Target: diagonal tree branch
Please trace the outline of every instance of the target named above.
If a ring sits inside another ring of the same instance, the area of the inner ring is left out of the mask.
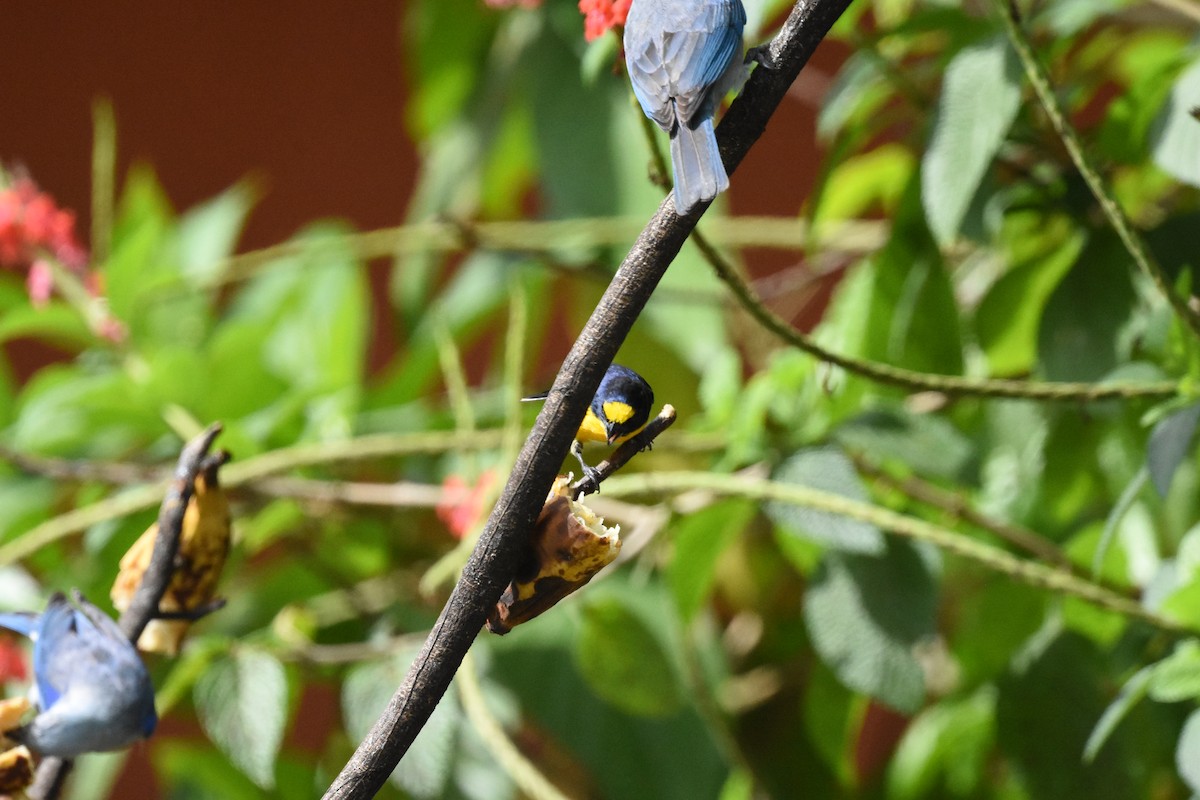
[[[704,203],[685,216],[678,216],[669,197],[642,231],[566,359],[472,555],[416,660],[386,709],[326,793],[326,800],[357,800],[374,796],[395,768],[445,692],[463,658],[515,568],[517,549],[542,507],[547,492],[602,375],[657,284],[707,207]],[[773,69],[757,69],[719,126],[718,137],[725,165],[731,173],[765,129],[768,121],[802,68],[851,0],[799,0],[768,51]]]
[[[148,622],[157,615],[159,604],[169,585],[174,569],[185,511],[193,493],[196,475],[215,458],[219,464],[228,458],[227,454],[208,455],[213,442],[222,429],[220,423],[214,423],[185,446],[179,457],[175,473],[160,507],[157,536],[150,563],[143,575],[130,605],[117,622],[135,646]],[[33,800],[54,800],[59,797],[72,765],[71,759],[45,758],[39,765],[28,795]]]

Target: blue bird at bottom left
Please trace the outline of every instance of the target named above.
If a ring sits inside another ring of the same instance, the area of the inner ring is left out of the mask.
[[[27,612],[0,613],[0,626],[30,638],[33,643],[33,669],[35,684],[30,698],[39,712],[28,724],[6,734],[41,755],[71,758],[84,753],[117,750],[150,736],[157,725],[153,686],[145,666],[133,645],[110,617],[75,590],[73,605],[62,592],[54,593],[42,614]]]

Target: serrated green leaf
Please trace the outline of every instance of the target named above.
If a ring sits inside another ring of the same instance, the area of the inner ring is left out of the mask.
[[[1156,121],[1151,135],[1153,159],[1158,166],[1178,180],[1196,186],[1200,186],[1200,122],[1191,112],[1197,105],[1200,98],[1200,60],[1180,75]]]
[[[238,647],[226,658],[213,663],[197,682],[194,695],[198,716],[209,738],[259,787],[270,790],[275,784],[275,762],[282,742],[288,715],[288,678],[282,663],[270,653],[248,647]]]
[[[998,151],[1020,107],[1021,88],[1019,63],[1004,36],[996,36],[960,51],[947,65],[931,138],[921,163],[921,196],[931,230],[942,245],[953,241],[986,171]]]
[[[1200,404],[1195,404],[1173,413],[1159,421],[1154,427],[1148,440],[1146,466],[1153,483],[1160,496],[1166,497],[1175,473],[1191,448],[1197,426],[1200,421]]]
[[[640,716],[666,716],[677,712],[683,705],[678,679],[663,644],[639,616],[617,598],[611,597],[588,602],[583,611],[584,620],[575,652],[575,664],[590,687],[597,695],[624,712]]]
[[[772,502],[765,506],[766,512],[776,524],[792,535],[806,538],[845,552],[881,554],[885,551],[884,535],[873,525],[840,515],[785,503]],[[798,452],[781,465],[772,476],[774,481],[796,484],[837,494],[859,501],[867,501],[869,497],[851,462],[840,450],[833,448],[822,448]]]
[[[869,695],[904,713],[916,710],[925,699],[924,673],[913,654],[913,645],[933,631],[936,592],[934,569],[927,556],[907,542],[888,540],[887,554],[877,557],[829,551],[807,590],[804,607],[804,618],[816,651],[846,686]]]

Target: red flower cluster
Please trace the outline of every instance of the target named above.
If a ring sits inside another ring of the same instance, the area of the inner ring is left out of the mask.
[[[459,475],[450,475],[443,482],[443,501],[437,505],[436,511],[438,518],[446,525],[453,538],[461,539],[469,533],[478,523],[486,512],[484,503],[490,489],[497,477],[495,470],[488,469],[482,472],[474,486],[469,486]]]
[[[88,254],[74,236],[75,216],[71,211],[59,208],[49,194],[40,191],[30,177],[15,178],[9,185],[0,188],[0,266],[28,270],[27,287],[34,304],[44,304],[49,298],[53,283],[51,269],[46,256],[54,258],[65,268],[87,279]]]
[[[579,0],[578,6],[581,13],[585,14],[585,39],[590,42],[602,36],[610,29],[624,25],[632,0]]]
[[[0,639],[0,682],[28,680],[28,676],[25,659],[25,654],[14,638],[6,636]]]
[[[55,286],[56,267],[58,279],[73,285],[62,293],[85,317],[95,334],[114,342],[121,342],[127,334],[125,326],[109,314],[101,298],[102,290],[97,274],[89,268],[89,255],[75,237],[75,213],[58,207],[53,197],[39,189],[28,175],[7,173],[0,166],[0,267],[27,272],[27,290],[34,306],[41,306],[47,303]]]

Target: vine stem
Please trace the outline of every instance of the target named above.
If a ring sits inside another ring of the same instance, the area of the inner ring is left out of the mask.
[[[745,310],[763,327],[784,341],[821,360],[873,381],[914,391],[933,391],[952,396],[970,396],[1000,398],[1016,398],[1047,401],[1093,401],[1107,399],[1164,399],[1180,395],[1180,385],[1170,381],[1139,383],[1089,383],[1043,382],[995,379],[981,379],[919,372],[872,361],[859,359],[830,350],[796,329],[769,309],[732,265],[703,237],[697,234],[693,240],[713,269]]]
[[[1032,586],[1076,597],[1110,611],[1141,620],[1163,630],[1175,633],[1196,633],[1193,627],[1158,614],[1133,600],[1063,569],[1025,560],[997,547],[960,535],[951,530],[868,503],[813,488],[741,475],[683,471],[668,473],[645,473],[634,476],[614,476],[604,483],[605,494],[613,497],[647,494],[659,495],[699,490],[760,501],[774,501],[811,508],[866,522],[893,534],[928,543],[948,553],[970,560]]]
[[[1167,276],[1106,186],[1098,171],[1089,161],[1080,138],[1059,104],[1047,73],[1035,56],[1030,40],[1022,28],[1015,0],[992,0],[993,7],[1003,23],[1005,31],[1046,114],[1072,160],[1108,220],[1139,269],[1149,277],[1177,314],[1191,329],[1194,335],[1200,338],[1200,315],[1171,286]]]
[[[174,571],[185,511],[193,493],[196,476],[209,463],[211,446],[222,429],[220,423],[214,423],[187,444],[180,454],[174,475],[163,497],[158,518],[158,531],[150,561],[140,580],[129,606],[117,622],[121,630],[135,646],[146,625],[157,615],[160,602],[168,587]],[[56,800],[60,795],[72,766],[73,760],[53,757],[43,759],[39,765],[34,780],[28,791],[31,800]],[[227,454],[216,454],[222,464]]]

